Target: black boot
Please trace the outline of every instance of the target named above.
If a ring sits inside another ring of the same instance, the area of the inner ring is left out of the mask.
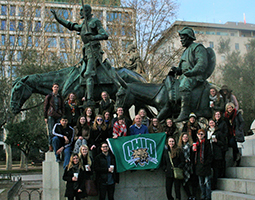
[[[188,119],[188,117],[190,113],[190,93],[188,92],[184,94],[181,99],[181,111],[177,119],[174,120],[174,122],[180,122]]]

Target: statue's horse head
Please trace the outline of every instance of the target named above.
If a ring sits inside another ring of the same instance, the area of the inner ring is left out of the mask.
[[[14,114],[18,114],[21,110],[21,108],[24,103],[32,94],[32,89],[28,84],[27,86],[26,81],[29,77],[30,76],[26,76],[22,78],[17,78],[13,84],[12,90],[11,93],[11,100],[10,102],[11,110]]]

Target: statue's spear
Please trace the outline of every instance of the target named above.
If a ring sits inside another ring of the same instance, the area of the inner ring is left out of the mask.
[[[121,87],[120,83],[110,75],[107,68],[101,60],[102,59],[99,59],[96,55],[92,46],[91,41],[89,41],[89,47],[93,55],[93,59],[95,59],[96,57],[97,62],[98,60],[100,64],[103,68],[106,74],[113,82],[118,88]],[[85,11],[84,6],[83,0],[81,0],[82,4],[83,15],[84,19],[84,23],[86,31],[85,35],[90,35],[93,33],[89,32],[89,28],[87,19]],[[115,71],[115,75],[118,76],[118,75]],[[97,67],[95,66],[94,66],[95,68]],[[119,78],[121,78],[120,76]]]

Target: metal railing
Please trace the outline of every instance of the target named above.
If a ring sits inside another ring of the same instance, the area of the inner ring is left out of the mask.
[[[13,200],[18,191],[21,186],[21,177],[19,177],[18,181],[14,183],[14,184],[8,192],[7,195],[7,199],[9,200]]]

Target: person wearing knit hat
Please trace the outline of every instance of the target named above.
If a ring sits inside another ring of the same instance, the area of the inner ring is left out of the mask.
[[[189,115],[189,119],[187,123],[185,123],[183,128],[182,131],[183,132],[187,132],[191,137],[194,142],[198,141],[197,140],[197,132],[200,128],[201,130],[201,128],[196,119],[197,119],[197,115],[196,117],[195,113],[190,113]]]
[[[235,105],[235,109],[238,110],[239,110],[239,104],[236,97],[234,97],[236,96],[232,94],[232,90],[228,88],[230,87],[226,86],[228,85],[224,85],[220,88],[222,89],[218,92],[222,95],[224,101],[224,105],[225,107],[227,103],[231,102]]]
[[[224,112],[224,101],[222,96],[215,87],[211,86],[213,87],[210,87],[210,92],[209,99],[210,101],[209,106],[212,110],[213,114],[215,111],[219,111]]]

